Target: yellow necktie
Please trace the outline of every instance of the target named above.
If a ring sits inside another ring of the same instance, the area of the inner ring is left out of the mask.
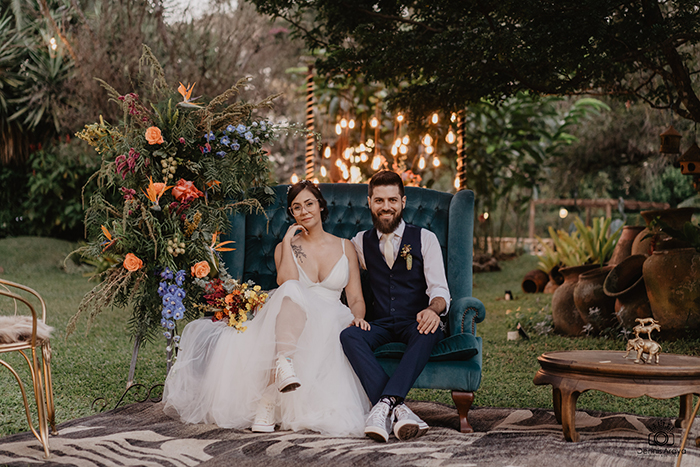
[[[383,252],[387,264],[390,269],[393,267],[394,261],[394,251],[393,242],[394,232],[389,234],[383,234],[384,240]]]

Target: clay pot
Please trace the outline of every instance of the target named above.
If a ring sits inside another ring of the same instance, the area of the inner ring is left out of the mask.
[[[646,260],[643,266],[643,275],[653,316],[659,323],[665,337],[674,337],[670,334],[689,329],[700,329],[700,254],[693,247],[673,250],[656,251]]]
[[[632,247],[635,239],[641,231],[646,228],[643,226],[624,226],[608,264],[614,266],[618,264],[623,260],[631,255]]]
[[[654,218],[658,217],[672,228],[677,229],[681,229],[684,224],[690,221],[695,208],[677,208],[675,209],[643,211],[640,213],[648,225]],[[644,238],[651,232],[647,227],[638,234],[633,243],[631,253],[632,255],[639,254],[650,255],[656,250],[655,245],[656,241],[668,239],[668,235],[662,233],[648,238]],[[665,248],[669,249],[673,248],[672,244],[666,244]]]
[[[593,265],[583,265],[558,269],[565,281],[554,291],[552,298],[552,313],[554,328],[557,333],[569,336],[576,336],[582,334],[585,323],[579,313],[574,302],[573,294],[580,274],[591,270],[599,266]]]
[[[522,290],[526,293],[539,293],[543,291],[550,277],[542,270],[537,269],[529,272],[525,275],[523,279],[521,284]]]
[[[564,277],[559,271],[560,267],[557,265],[552,268],[549,273],[549,280],[545,286],[543,293],[548,294],[553,294],[556,289],[564,282]]]
[[[610,271],[604,283],[604,294],[615,299],[615,311],[618,322],[626,329],[630,330],[637,324],[634,319],[652,317],[651,307],[648,299],[643,276],[643,265],[647,257],[643,255],[632,255],[623,260]]]
[[[604,292],[603,285],[607,276],[613,267],[609,266],[602,267],[596,266],[596,268],[580,275],[573,294],[575,305],[583,320],[586,324],[590,324],[596,332],[600,332],[607,328],[615,326],[618,322],[615,313],[615,298],[608,297]]]

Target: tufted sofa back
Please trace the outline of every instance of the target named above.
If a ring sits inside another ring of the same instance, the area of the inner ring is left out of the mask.
[[[435,233],[442,248],[450,290],[453,297],[471,296],[472,282],[473,212],[473,191],[463,190],[454,195],[424,188],[406,187],[405,191],[407,200],[403,218],[408,223],[428,229]],[[232,229],[228,239],[235,241],[235,251],[223,253],[223,259],[232,277],[252,280],[265,289],[276,288],[276,272],[274,260],[274,250],[294,220],[287,213],[286,205],[287,185],[273,187],[276,197],[275,202],[266,208],[267,219],[264,215],[234,215],[231,219]],[[320,184],[319,187],[328,204],[329,217],[324,224],[326,231],[341,238],[352,238],[357,232],[372,228],[371,214],[367,202],[367,184]]]

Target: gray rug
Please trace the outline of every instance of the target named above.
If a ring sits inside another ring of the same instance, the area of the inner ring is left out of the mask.
[[[413,441],[401,442],[392,437],[389,443],[383,444],[362,438],[327,438],[312,432],[277,432],[270,434],[255,434],[245,430],[222,429],[212,425],[186,425],[164,416],[161,403],[144,402],[133,404],[107,412],[63,423],[59,427],[60,435],[50,438],[51,458],[45,461],[40,444],[29,432],[0,438],[0,465],[15,466],[207,466],[334,466],[513,466],[554,467],[571,466],[630,467],[675,465],[682,434],[680,428],[674,428],[672,419],[642,417],[629,414],[613,414],[588,411],[576,411],[576,425],[581,437],[579,444],[566,442],[551,410],[531,409],[472,408],[469,418],[476,432],[470,435],[457,432],[458,420],[455,408],[435,403],[409,402],[410,407],[432,426],[426,435]],[[683,467],[700,466],[700,449],[695,446],[693,437],[683,457]],[[692,433],[697,436],[697,426]]]

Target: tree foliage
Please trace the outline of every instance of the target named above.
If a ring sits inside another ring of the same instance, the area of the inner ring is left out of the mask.
[[[456,110],[485,98],[497,103],[525,89],[540,94],[566,95],[588,93],[610,94],[643,101],[654,108],[669,109],[686,119],[700,121],[697,54],[700,42],[700,10],[696,0],[640,1],[610,0],[568,0],[544,2],[540,0],[487,0],[476,2],[457,0],[361,0],[350,2],[330,0],[251,0],[261,12],[287,19],[309,46],[322,52],[316,63],[321,72],[341,80],[360,75],[396,88],[390,99],[390,105],[423,116],[437,109]]]

